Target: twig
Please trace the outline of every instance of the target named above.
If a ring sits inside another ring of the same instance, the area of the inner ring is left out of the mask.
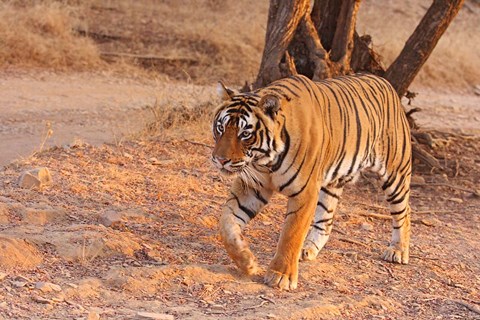
[[[449,210],[437,210],[439,211],[433,210],[427,210],[423,211],[414,211],[411,213],[415,215],[418,214],[439,214],[450,213],[453,211]]]
[[[393,272],[390,268],[383,264],[381,265],[385,268],[392,278],[396,279],[396,277]]]
[[[446,299],[449,300],[465,307],[471,311],[475,313],[480,314],[480,307],[477,306],[466,302],[462,300],[454,299]]]
[[[382,214],[370,213],[359,213],[359,215],[369,217],[381,219],[386,220],[390,220],[392,219],[391,216]]]
[[[362,205],[368,207],[376,209],[384,210],[386,211],[389,209],[387,208],[382,206],[370,204],[365,203],[361,202],[355,202]]]
[[[276,305],[276,302],[269,298],[262,295],[258,296],[262,299],[267,301],[275,305]]]
[[[410,254],[409,257],[412,258],[418,259],[422,260],[420,259],[433,260],[440,260],[440,258],[431,257],[425,256],[421,256],[423,257],[419,256]]]
[[[354,240],[342,237],[337,237],[338,240],[349,243],[355,244],[366,247],[368,247],[370,246],[366,244],[359,241]]]
[[[448,187],[452,189],[459,190],[464,192],[471,193],[476,196],[479,197],[480,197],[480,193],[477,192],[477,191],[454,185],[446,183],[413,183],[410,185],[414,187],[431,186],[435,186]]]
[[[254,306],[244,308],[243,311],[255,309],[262,307],[264,305],[270,301],[263,301],[259,304]]]
[[[192,144],[197,145],[203,146],[208,148],[213,149],[213,147],[209,145],[199,142],[193,141],[186,139],[184,141]]]

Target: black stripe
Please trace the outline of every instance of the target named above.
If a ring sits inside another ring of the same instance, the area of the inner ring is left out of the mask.
[[[333,216],[332,218],[321,219],[321,220],[315,222],[315,224],[317,224],[327,222],[333,220]]]
[[[404,201],[405,198],[409,191],[408,188],[405,192],[405,194],[399,199],[391,202],[391,204],[398,204]]]
[[[301,189],[297,192],[289,196],[290,197],[295,197],[301,193],[302,192],[303,192],[306,187],[309,183],[310,178],[311,180],[312,174],[318,162],[316,158],[314,164],[312,167],[312,169],[306,182]]]
[[[304,164],[307,156],[307,152],[305,152],[304,157],[299,167],[295,173],[287,182],[280,186],[279,190],[281,191],[289,185],[295,180]]]
[[[261,194],[259,190],[254,189],[254,193],[257,199],[263,203],[265,206],[268,202]]]
[[[320,201],[318,201],[317,204],[317,206],[321,206],[327,213],[331,213],[334,211],[332,210],[328,210],[326,206]]]
[[[337,199],[339,199],[339,196],[331,192],[327,189],[325,187],[321,187],[321,191],[322,191],[326,194]]]
[[[405,206],[405,208],[399,211],[389,213],[392,215],[399,215],[405,212],[407,208]]]
[[[237,204],[240,210],[241,210],[251,219],[253,219],[255,217],[256,213],[248,208],[240,204],[240,202],[238,198],[239,197],[234,194],[232,192],[232,194],[237,202]]]
[[[314,225],[311,226],[318,230],[322,231],[326,233],[327,231],[327,230],[314,224]]]
[[[285,157],[289,150],[290,146],[290,137],[287,130],[286,129],[286,125],[284,121],[284,123],[281,135],[283,140],[284,135],[285,136],[284,145],[285,145],[284,149],[279,155],[277,159],[276,163],[273,164],[272,168],[271,168],[273,173],[274,172],[278,170],[281,166]]]

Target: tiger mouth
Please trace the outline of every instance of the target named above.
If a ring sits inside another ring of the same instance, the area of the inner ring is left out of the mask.
[[[233,176],[239,174],[242,170],[243,169],[229,170],[225,168],[220,168],[220,172],[228,176]]]

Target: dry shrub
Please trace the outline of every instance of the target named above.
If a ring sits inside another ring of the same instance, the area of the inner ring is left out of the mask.
[[[0,65],[14,65],[40,67],[46,67],[56,69],[72,69],[77,70],[93,68],[101,64],[98,50],[94,43],[88,39],[75,34],[74,29],[76,21],[75,8],[62,3],[49,1],[41,2],[19,1],[15,2],[0,2]]]
[[[164,104],[155,103],[153,106],[146,106],[146,108],[152,112],[152,120],[146,126],[145,130],[140,134],[153,135],[161,134],[171,129],[178,129],[180,128],[190,130],[193,128],[196,130],[203,130],[203,127],[209,124],[211,120],[212,112],[216,106],[210,101],[197,104],[193,107],[188,107],[182,104],[176,105],[169,102]]]

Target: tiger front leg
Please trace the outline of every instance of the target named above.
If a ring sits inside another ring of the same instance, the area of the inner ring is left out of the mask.
[[[237,178],[233,185],[230,198],[225,203],[219,225],[221,239],[228,254],[239,268],[241,270],[248,275],[252,275],[258,272],[257,260],[249,248],[248,242],[243,238],[242,231],[251,219],[253,219],[256,215],[267,203],[273,192],[263,189],[256,189],[252,187],[244,185],[240,178]]]
[[[291,197],[288,202],[287,212],[284,226],[281,234],[276,253],[265,275],[265,283],[270,286],[288,290],[296,289],[298,281],[298,267],[302,246],[311,222],[316,202],[316,189],[310,191],[305,191],[295,197]]]

